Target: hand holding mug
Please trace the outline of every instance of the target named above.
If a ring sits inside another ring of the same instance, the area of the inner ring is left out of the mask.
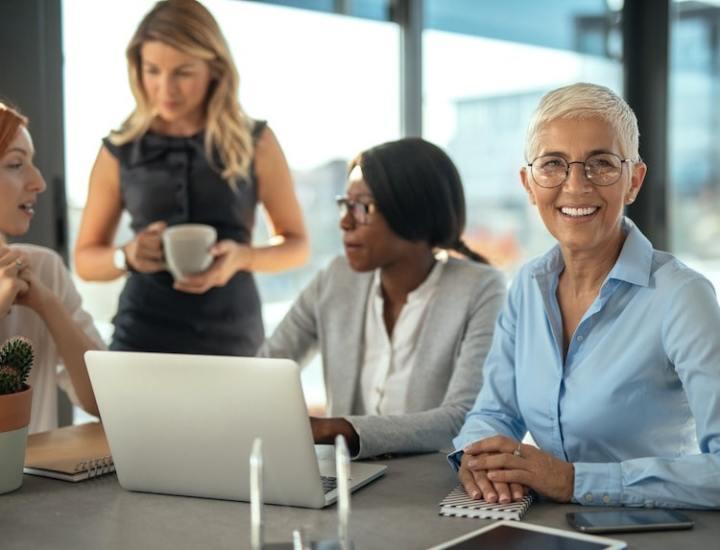
[[[162,236],[167,224],[162,221],[157,221],[149,225],[135,236],[136,237],[125,246],[126,260],[129,266],[136,271],[144,273],[155,273],[166,269],[163,245]]]
[[[252,259],[252,250],[250,246],[238,243],[230,239],[226,239],[216,244],[209,250],[213,260],[208,270],[197,274],[188,275],[176,280],[174,288],[181,291],[190,293],[201,294],[214,287],[223,287],[238,271],[249,270]]]

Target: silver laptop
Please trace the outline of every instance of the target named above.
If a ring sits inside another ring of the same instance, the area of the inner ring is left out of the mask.
[[[85,358],[115,465],[120,485],[129,490],[245,501],[250,501],[249,458],[254,438],[262,438],[264,461],[264,500],[271,504],[321,508],[336,501],[334,452],[316,452],[297,365],[291,360],[130,352],[88,351]],[[352,463],[350,489],[357,489],[382,475],[387,467],[377,464]]]

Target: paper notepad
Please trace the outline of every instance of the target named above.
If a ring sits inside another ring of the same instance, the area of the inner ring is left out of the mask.
[[[85,424],[65,427],[54,430],[28,435],[24,473],[75,482],[114,472],[114,467],[102,425],[98,423]]]
[[[440,503],[440,515],[454,517],[461,517],[506,520],[520,520],[531,504],[533,499],[531,495],[526,496],[520,501],[507,504],[491,503],[481,500],[474,500],[467,495],[461,486],[456,486]]]

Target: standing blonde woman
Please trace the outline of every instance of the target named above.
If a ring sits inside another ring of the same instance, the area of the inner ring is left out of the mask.
[[[46,189],[45,181],[33,162],[34,148],[27,126],[28,122],[20,113],[0,103],[0,343],[11,336],[24,336],[32,341],[35,353],[34,366],[30,373],[29,383],[33,389],[30,432],[44,431],[57,427],[57,385],[63,385],[74,401],[91,414],[98,415],[97,407],[83,358],[84,351],[104,347],[89,315],[81,308],[81,300],[61,259],[54,251],[38,246],[22,244],[7,245],[4,236],[17,237],[24,235],[29,229],[38,195]],[[58,374],[58,367],[61,363],[64,367]]]
[[[157,3],[141,22],[127,49],[130,85],[136,101],[135,109],[119,130],[104,139],[92,172],[88,198],[74,255],[79,276],[89,280],[108,280],[129,274],[119,301],[111,349],[241,355],[253,355],[264,337],[259,298],[252,271],[277,271],[302,265],[308,254],[307,237],[287,164],[276,138],[265,122],[251,120],[238,103],[238,77],[229,49],[213,16],[195,0],[166,0]],[[182,223],[203,223],[216,227],[219,241],[212,250],[214,261],[206,272],[175,282],[165,268],[161,237],[165,227]],[[267,246],[251,246],[256,204],[261,202],[269,218],[272,237]],[[123,208],[130,213],[134,239],[117,248],[112,245]]]

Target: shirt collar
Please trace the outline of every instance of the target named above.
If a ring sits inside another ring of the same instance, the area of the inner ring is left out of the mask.
[[[428,297],[436,288],[445,264],[448,259],[448,254],[442,252],[435,255],[436,260],[430,272],[424,281],[415,289],[408,294],[407,299],[407,303],[411,303],[415,301]],[[380,269],[375,269],[371,286],[371,294],[382,299],[382,295]]]
[[[650,280],[654,250],[650,242],[629,218],[624,217],[622,221],[622,230],[626,237],[618,259],[609,273],[605,280],[613,279],[623,281],[640,286],[648,286]],[[542,257],[532,271],[532,276],[541,276],[551,274],[558,275],[564,267],[564,262],[559,245],[556,245]]]

